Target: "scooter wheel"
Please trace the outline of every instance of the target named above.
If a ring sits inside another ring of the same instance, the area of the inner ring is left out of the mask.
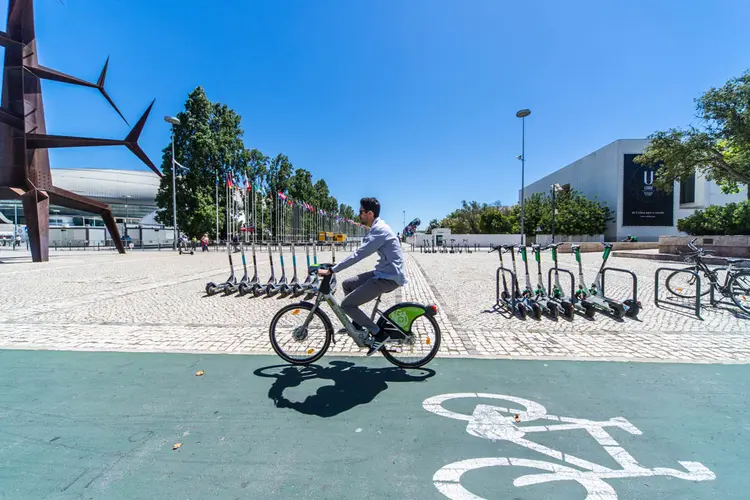
[[[252,292],[254,297],[260,297],[262,294],[263,296],[264,291],[263,287],[255,285],[257,286],[253,287]]]
[[[589,318],[593,318],[595,316],[596,310],[593,306],[589,306],[585,307],[585,316]]]
[[[625,314],[629,317],[636,317],[640,311],[641,307],[639,303],[635,302],[631,299],[624,300],[624,303],[628,308]]]
[[[214,294],[216,290],[216,286],[215,283],[211,282],[209,283],[207,283],[205,290],[207,295],[212,295]]]
[[[563,304],[562,308],[564,316],[569,319],[573,319],[574,317],[574,308],[572,304],[568,303],[567,304]]]
[[[537,319],[541,319],[541,317],[542,315],[540,306],[536,304],[533,304],[532,307],[533,314],[536,320]]]
[[[547,303],[547,307],[550,313],[550,315],[553,319],[557,319],[559,315],[558,307],[556,303],[549,301]]]
[[[613,315],[618,319],[620,319],[624,317],[625,313],[624,308],[620,305],[616,305],[618,306],[610,306],[610,309]]]
[[[238,292],[239,296],[244,296],[248,291],[247,285],[245,283],[241,283],[238,288]]]
[[[524,307],[520,304],[519,303],[516,307],[517,312],[519,316],[523,319],[527,318],[526,317],[526,311]]]

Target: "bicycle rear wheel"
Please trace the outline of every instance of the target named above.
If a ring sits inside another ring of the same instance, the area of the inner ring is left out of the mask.
[[[742,271],[733,275],[728,285],[729,290],[733,301],[743,312],[750,313],[750,271]]]
[[[384,357],[394,365],[404,368],[418,368],[430,362],[435,356],[440,348],[441,338],[440,328],[431,311],[421,304],[407,302],[394,305],[382,314],[399,327],[396,327],[381,317],[377,324],[380,329],[387,332],[392,339],[380,350]]]
[[[690,299],[696,297],[696,279],[693,275],[683,272],[674,272],[669,274],[665,282],[666,289],[674,295],[683,298]],[[701,296],[707,295],[710,290],[710,284],[708,276],[696,266],[684,268],[685,271],[692,271],[701,275]]]
[[[329,318],[317,307],[307,327],[302,327],[313,309],[313,304],[303,302],[285,306],[276,313],[271,322],[269,329],[269,335],[272,347],[277,354],[286,361],[293,364],[302,365],[313,363],[322,357],[329,347],[333,333],[333,328]]]

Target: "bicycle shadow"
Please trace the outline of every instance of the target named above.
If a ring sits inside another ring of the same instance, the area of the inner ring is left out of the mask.
[[[352,362],[336,360],[329,362],[330,368],[318,365],[299,366],[291,365],[277,365],[259,368],[253,372],[256,376],[276,379],[269,389],[268,396],[274,403],[277,408],[289,408],[304,414],[328,418],[352,409],[357,406],[369,403],[379,394],[388,388],[388,382],[422,382],[434,376],[436,371],[426,368],[409,370],[418,374],[412,374],[405,369],[397,367],[379,368],[371,368],[356,365]],[[310,379],[332,380],[335,384],[319,387],[315,393],[307,396],[304,401],[294,402],[284,397],[284,391],[289,388],[299,386],[305,381]],[[266,370],[282,368],[280,373],[265,373]]]

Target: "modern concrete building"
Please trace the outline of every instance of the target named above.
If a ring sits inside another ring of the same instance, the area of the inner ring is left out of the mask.
[[[154,173],[145,171],[83,168],[52,168],[51,173],[55,185],[72,192],[90,197],[98,201],[109,204],[117,223],[127,222],[131,224],[155,224],[154,217],[156,209],[155,197],[159,187],[160,180]],[[104,226],[100,216],[62,207],[50,205],[50,226]],[[0,200],[0,221],[13,224],[17,217],[19,226],[25,224],[22,207],[19,202],[8,200]]]
[[[556,184],[579,191],[588,198],[595,198],[607,205],[614,212],[614,220],[608,224],[605,234],[607,241],[620,241],[629,235],[636,236],[642,241],[657,241],[660,236],[671,236],[683,234],[677,230],[677,221],[708,205],[722,205],[747,199],[747,185],[740,194],[724,195],[714,182],[708,181],[699,175],[686,182],[676,182],[672,193],[664,193],[653,188],[654,170],[635,163],[633,159],[642,152],[649,142],[645,139],[619,139],[525,187],[526,198],[535,193],[551,194],[551,186]]]

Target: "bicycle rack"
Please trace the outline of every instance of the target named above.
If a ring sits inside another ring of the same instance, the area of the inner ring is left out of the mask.
[[[516,276],[514,272],[508,269],[501,266],[497,268],[496,275],[496,306],[500,306],[501,299],[500,298],[500,273],[505,272],[509,274],[511,278],[511,294],[510,298],[515,299],[519,295],[518,290],[516,284]]]
[[[655,272],[654,304],[659,308],[659,303],[667,304],[684,308],[690,308],[691,306],[667,300],[659,299],[659,276],[660,272],[664,271],[683,272],[695,276],[696,280],[696,290],[695,303],[694,307],[696,316],[700,319],[703,320],[700,313],[701,303],[700,305],[701,289],[701,279],[697,272],[686,269],[682,269],[666,267],[660,267]],[[713,292],[712,295],[712,300],[713,298]]]
[[[606,297],[605,288],[605,276],[607,271],[613,271],[617,272],[626,273],[632,277],[633,281],[632,289],[633,293],[632,298],[632,302],[637,308],[637,276],[632,271],[624,269],[618,268],[603,268],[601,276],[601,293],[603,297]]]

